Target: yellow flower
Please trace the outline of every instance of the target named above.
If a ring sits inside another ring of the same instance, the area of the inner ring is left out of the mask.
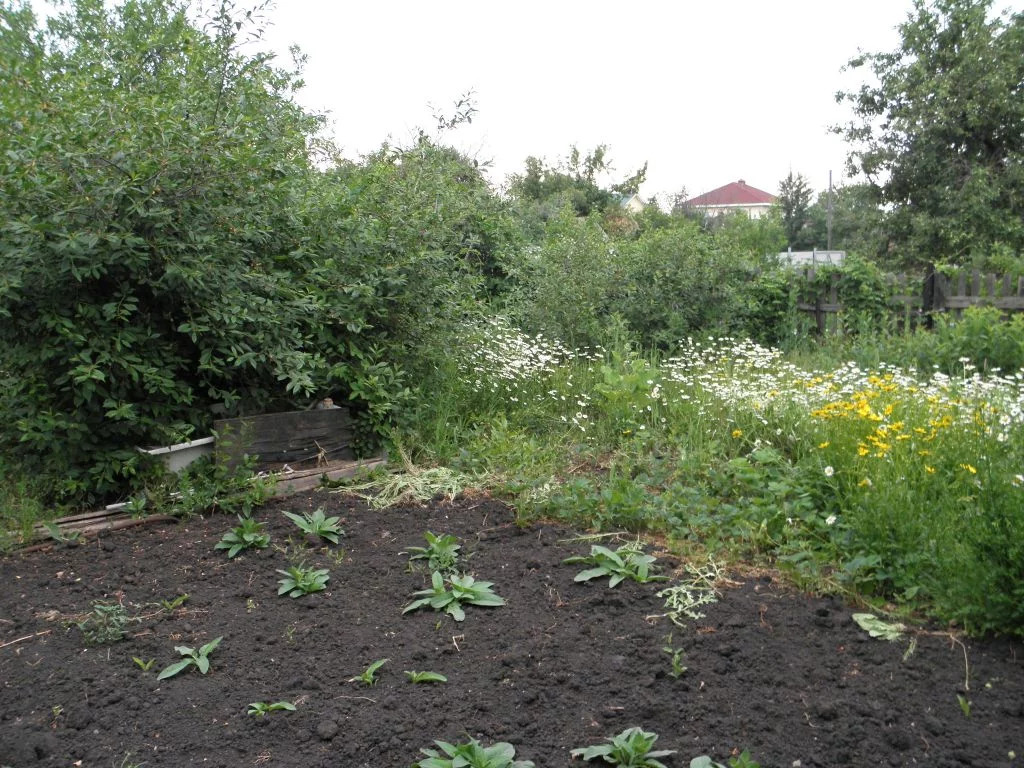
[[[975,467],[967,463],[963,463],[959,465],[959,466],[967,471],[971,474],[977,474],[977,471]]]
[[[868,478],[863,478],[858,484],[859,487],[871,487],[873,482]]]
[[[820,449],[825,449],[829,447],[830,443],[830,441],[824,441],[818,445],[819,450]]]
[[[742,430],[737,428],[732,431],[731,436],[734,438],[738,438],[742,437],[743,433],[743,431]]]
[[[870,454],[870,449],[863,443],[858,444],[858,456],[864,456]]]
[[[924,468],[927,474],[934,474],[936,471],[934,467],[928,465],[924,465]]]

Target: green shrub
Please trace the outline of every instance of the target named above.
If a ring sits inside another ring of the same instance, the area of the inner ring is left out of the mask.
[[[185,0],[140,0],[112,10],[94,0],[77,0],[40,33],[29,10],[1,9],[0,69],[11,86],[0,91],[0,122],[16,129],[0,133],[0,407],[11,427],[0,432],[0,448],[49,480],[44,499],[82,505],[145,483],[153,471],[133,446],[174,443],[209,428],[216,412],[230,416],[306,406],[314,396],[328,393],[355,406],[363,438],[379,431],[413,396],[406,376],[428,368],[453,327],[475,308],[478,295],[504,288],[506,250],[517,234],[473,163],[423,138],[405,150],[386,147],[359,164],[330,165],[335,150],[319,136],[322,118],[304,112],[293,99],[299,73],[273,68],[268,55],[242,53],[253,17],[235,19],[223,8],[206,22],[190,22]]]

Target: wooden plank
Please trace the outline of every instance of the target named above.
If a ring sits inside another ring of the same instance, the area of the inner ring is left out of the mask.
[[[346,462],[341,466],[336,465],[332,468],[323,468],[311,473],[296,473],[292,475],[277,475],[276,483],[271,495],[276,498],[319,487],[324,479],[335,480],[353,476],[361,472],[381,467],[386,465],[386,459],[380,457],[371,459]]]
[[[214,426],[217,437],[217,460],[232,466],[241,461],[244,455],[257,456],[257,465],[262,468],[286,464],[293,465],[311,461],[321,462],[329,460],[354,458],[351,446],[353,434],[350,416],[347,409],[331,409],[285,412],[216,421]]]
[[[1024,296],[1009,296],[995,299],[991,304],[997,308],[1007,310],[1024,310]]]

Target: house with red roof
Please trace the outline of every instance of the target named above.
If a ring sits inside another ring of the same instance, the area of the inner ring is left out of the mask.
[[[776,196],[747,184],[741,179],[685,201],[684,206],[692,210],[702,212],[705,217],[713,217],[735,212],[744,212],[752,219],[758,219],[767,212],[776,200]]]

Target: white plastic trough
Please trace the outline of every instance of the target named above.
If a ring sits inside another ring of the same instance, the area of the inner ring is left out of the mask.
[[[177,473],[201,457],[213,453],[216,437],[210,436],[203,438],[173,445],[146,449],[142,448],[136,448],[140,453],[161,458],[169,472]]]

